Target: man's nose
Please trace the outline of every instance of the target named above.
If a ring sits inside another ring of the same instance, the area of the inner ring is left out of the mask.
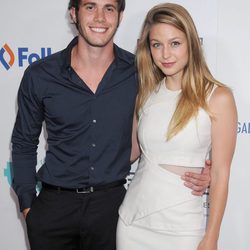
[[[103,10],[101,9],[97,9],[95,13],[95,21],[102,22],[105,20],[105,14]]]

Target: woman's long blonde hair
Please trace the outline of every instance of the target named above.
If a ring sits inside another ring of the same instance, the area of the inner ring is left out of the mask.
[[[184,70],[182,81],[182,92],[175,111],[169,125],[167,132],[167,140],[169,140],[185,127],[189,120],[197,115],[199,108],[202,108],[210,114],[206,100],[213,88],[214,84],[221,86],[224,86],[213,77],[208,68],[204,58],[199,37],[193,21],[190,15],[185,8],[179,5],[171,3],[163,3],[155,6],[149,11],[144,22],[136,53],[136,61],[138,69],[139,85],[139,91],[136,108],[138,114],[140,109],[142,108],[150,94],[157,89],[157,87],[161,81],[165,76],[153,61],[150,50],[149,35],[151,27],[156,24],[163,23],[172,25],[183,32],[186,36],[188,45],[188,62]]]

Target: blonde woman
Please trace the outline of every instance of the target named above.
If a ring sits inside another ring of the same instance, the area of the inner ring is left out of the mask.
[[[158,5],[151,9],[146,16],[138,46],[137,55],[140,87],[137,100],[138,134],[139,142],[142,153],[138,168],[119,211],[120,216],[117,231],[117,250],[216,250],[222,218],[226,204],[231,161],[233,156],[236,141],[237,111],[232,93],[225,85],[217,81],[210,73],[203,56],[199,38],[193,21],[186,9],[176,4],[167,3]],[[209,200],[210,204],[210,214],[206,225],[202,202],[202,197],[192,195],[188,189],[184,186],[180,177],[184,172],[189,171],[200,173],[209,154],[212,160],[211,179]],[[138,147],[135,142],[133,146],[134,155],[138,154]]]

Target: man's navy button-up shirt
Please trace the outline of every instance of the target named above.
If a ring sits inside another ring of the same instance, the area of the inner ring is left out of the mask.
[[[18,93],[18,112],[12,136],[12,155],[14,175],[13,186],[18,196],[21,210],[30,207],[36,193],[35,188],[37,179],[53,185],[71,188],[78,188],[109,183],[126,177],[130,169],[131,138],[134,107],[138,88],[134,59],[134,55],[114,45],[115,58],[99,84],[96,93],[92,92],[71,67],[71,50],[78,43],[75,37],[66,49],[34,63],[26,69]],[[46,125],[48,148],[46,152],[45,162],[36,174],[37,150],[43,121]]]

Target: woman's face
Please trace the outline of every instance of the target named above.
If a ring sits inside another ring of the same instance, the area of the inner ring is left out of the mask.
[[[171,78],[176,82],[181,83],[181,81],[184,69],[188,62],[188,45],[186,35],[180,30],[171,25],[162,23],[159,23],[152,26],[149,34],[150,48],[152,56],[154,62],[167,77],[168,79]]]

